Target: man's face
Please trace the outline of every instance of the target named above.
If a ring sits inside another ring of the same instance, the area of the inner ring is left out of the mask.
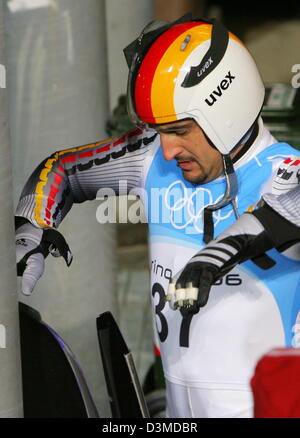
[[[178,167],[182,169],[183,176],[187,181],[200,184],[205,183],[214,179],[222,173],[223,167],[221,154],[209,144],[203,132],[197,123],[191,119],[155,126],[161,138],[161,143],[164,157],[168,162],[175,158]]]

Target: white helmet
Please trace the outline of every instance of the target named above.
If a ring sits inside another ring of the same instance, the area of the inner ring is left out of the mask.
[[[190,14],[173,23],[159,23],[155,30],[152,23],[143,32],[140,37],[128,46],[124,51],[130,70],[128,84],[128,100],[129,114],[135,123],[153,125],[173,122],[189,118],[194,119],[205,133],[211,143],[224,155],[229,154],[251,130],[259,115],[264,101],[264,86],[254,60],[243,43],[217,20],[194,19]]]

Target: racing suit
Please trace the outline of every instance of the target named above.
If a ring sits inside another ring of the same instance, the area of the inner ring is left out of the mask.
[[[167,162],[163,158],[159,136],[155,131],[138,129],[111,140],[57,152],[43,161],[33,173],[24,187],[15,215],[26,218],[37,227],[57,227],[74,204],[95,199],[99,189],[112,188],[118,195],[134,191],[144,202],[149,228],[152,309],[155,321],[157,345],[161,353],[166,382],[168,406],[167,413],[169,417],[252,417],[252,400],[249,382],[257,360],[270,348],[292,345],[294,324],[300,307],[300,296],[298,292],[300,276],[299,263],[300,253],[296,247],[286,255],[271,251],[270,255],[277,262],[274,267],[265,272],[249,260],[237,267],[212,287],[208,304],[197,314],[192,316],[171,308],[165,300],[166,291],[170,280],[204,244],[202,215],[205,206],[218,202],[226,189],[225,179],[222,175],[213,181],[199,185],[185,181],[175,161]],[[256,203],[264,192],[277,193],[285,187],[280,180],[280,167],[290,157],[298,154],[289,144],[277,143],[259,119],[259,132],[252,145],[234,164],[239,186],[237,201],[238,210],[241,215],[249,205]],[[236,220],[231,204],[213,213],[215,237]]]

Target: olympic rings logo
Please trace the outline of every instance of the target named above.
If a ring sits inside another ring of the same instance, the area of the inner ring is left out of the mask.
[[[164,204],[169,212],[169,220],[173,227],[177,229],[187,229],[189,226],[193,228],[193,233],[203,233],[203,213],[206,206],[217,203],[221,199],[223,195],[221,195],[214,200],[213,197],[212,192],[208,189],[201,187],[196,188],[193,192],[192,188],[187,188],[181,180],[179,180],[172,183],[166,190],[164,198]],[[223,216],[221,209],[214,212],[213,213],[214,222],[216,227],[221,221],[228,219],[233,214],[233,210],[224,215]]]

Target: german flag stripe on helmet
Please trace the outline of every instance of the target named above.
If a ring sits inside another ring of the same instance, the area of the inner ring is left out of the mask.
[[[200,27],[206,27],[206,39],[210,39],[211,30],[211,26],[206,23],[192,22],[177,25],[171,28],[160,36],[153,44],[145,56],[137,76],[134,93],[134,99],[136,103],[136,111],[143,121],[152,124],[158,123],[155,116],[155,112],[157,107],[161,108],[162,102],[167,115],[175,114],[173,99],[175,85],[175,81],[170,90],[169,82],[166,90],[161,82],[161,75],[157,75],[158,67],[166,65],[168,69],[173,62],[174,64],[174,80],[180,68],[195,46],[192,42],[188,44],[186,50],[180,51],[180,47],[184,40],[187,34],[193,35],[198,33]],[[195,44],[199,45],[199,38]]]

